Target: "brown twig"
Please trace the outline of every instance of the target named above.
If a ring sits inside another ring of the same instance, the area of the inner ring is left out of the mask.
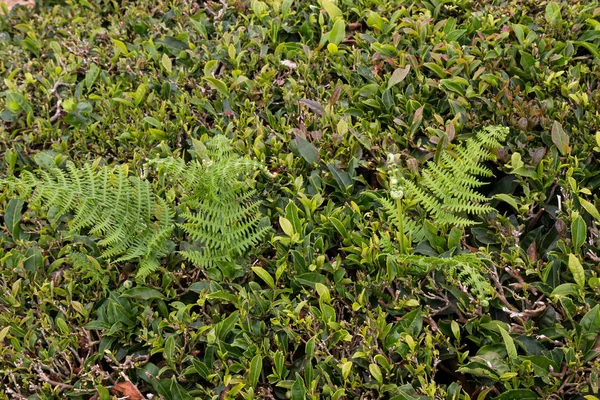
[[[45,382],[51,385],[52,386],[57,387],[63,390],[68,390],[73,389],[73,385],[63,383],[55,381],[49,378],[42,370],[37,364],[34,368],[39,375],[40,378]]]
[[[54,85],[52,89],[50,90],[50,94],[54,95],[57,99],[55,114],[50,118],[50,122],[52,123],[56,121],[60,118],[61,113],[61,109],[62,99],[58,93],[58,88],[61,86],[72,86],[72,84],[64,83],[59,80],[57,80]]]

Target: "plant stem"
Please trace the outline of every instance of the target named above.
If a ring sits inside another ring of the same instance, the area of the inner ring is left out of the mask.
[[[402,199],[396,199],[397,205],[398,214],[399,228],[399,236],[400,252],[402,255],[406,254],[404,239],[403,215],[402,204]]]

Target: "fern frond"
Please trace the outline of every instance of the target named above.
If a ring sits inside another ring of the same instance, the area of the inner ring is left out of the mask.
[[[184,176],[178,175],[185,192],[183,202],[189,211],[182,214],[185,221],[181,227],[195,244],[195,249],[181,252],[187,259],[196,265],[204,267],[214,266],[220,261],[232,261],[241,256],[251,247],[257,245],[271,228],[260,226],[262,215],[260,211],[261,202],[256,200],[256,191],[248,186],[246,179],[252,176],[261,165],[255,161],[236,157],[229,141],[224,135],[217,135],[207,142],[208,159],[204,160],[201,166],[197,163]]]
[[[455,225],[461,227],[475,225],[475,221],[467,216],[471,215],[480,215],[494,211],[493,207],[483,204],[490,199],[474,190],[486,184],[477,177],[489,177],[493,175],[491,170],[483,164],[483,161],[493,158],[492,151],[500,147],[500,143],[507,135],[509,129],[500,127],[488,127],[479,132],[476,136],[455,147],[452,151],[447,151],[442,154],[438,163],[428,162],[427,167],[423,172],[420,184],[403,178],[403,182],[408,191],[433,218],[433,222],[442,225]]]
[[[107,259],[115,257],[118,261],[133,260],[146,260],[163,256],[166,252],[165,243],[173,227],[167,205],[159,200],[152,194],[149,182],[130,176],[127,166],[105,167],[97,168],[87,165],[82,169],[77,169],[73,163],[67,163],[66,171],[57,168],[40,172],[38,177],[31,173],[25,171],[22,177],[15,180],[12,186],[44,210],[55,209],[62,215],[73,214],[70,224],[70,233],[77,233],[83,229],[90,228],[89,233],[99,238],[98,245],[104,248],[101,257]],[[157,207],[162,210],[155,217]]]
[[[173,230],[175,226],[173,209],[166,201],[153,193],[150,182],[131,175],[127,165],[111,167],[98,167],[87,164],[80,169],[68,161],[65,169],[54,168],[34,174],[26,171],[18,178],[0,179],[0,185],[10,194],[16,193],[43,211],[56,210],[59,216],[68,216],[70,232],[76,234],[85,229],[98,239],[97,243],[103,250],[100,257],[116,262],[138,261],[138,278],[142,279],[160,267],[160,259],[167,255]],[[221,261],[233,261],[242,256],[252,247],[257,245],[271,228],[262,224],[261,204],[251,182],[259,168],[264,168],[257,162],[236,156],[229,140],[223,136],[217,136],[207,142],[207,158],[186,164],[182,159],[167,159],[154,162],[163,168],[165,180],[177,183],[182,192],[181,205],[185,210],[181,226],[193,242],[193,250],[182,251],[183,255],[196,265],[210,267]]]
[[[109,276],[106,272],[104,267],[100,265],[96,259],[88,255],[78,252],[74,252],[67,255],[67,260],[72,266],[78,279],[89,280],[89,284],[92,286],[96,285],[100,287],[103,292],[108,292],[109,288]]]
[[[400,230],[400,222],[398,218],[398,211],[396,203],[386,197],[378,195],[374,193],[367,192],[366,195],[380,203],[387,218],[387,220],[391,222],[395,229]],[[413,242],[419,242],[425,238],[422,228],[415,220],[405,213],[403,223],[402,225],[404,233]]]
[[[464,253],[449,257],[437,257],[414,255],[397,256],[397,261],[411,269],[420,271],[425,274],[432,270],[435,270],[443,272],[447,280],[452,282],[454,281],[469,289],[472,295],[481,301],[484,307],[494,295],[494,291],[489,281],[485,276],[488,270],[486,265],[489,261],[485,255],[481,253]]]

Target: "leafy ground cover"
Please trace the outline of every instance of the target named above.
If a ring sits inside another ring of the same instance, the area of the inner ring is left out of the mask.
[[[30,10],[19,6],[0,18],[0,243],[0,398],[139,399],[147,395],[168,399],[422,399],[597,399],[599,388],[600,262],[600,4],[596,1],[516,1],[426,0],[389,2],[372,0],[166,1],[48,0]],[[101,192],[108,202],[95,202]]]

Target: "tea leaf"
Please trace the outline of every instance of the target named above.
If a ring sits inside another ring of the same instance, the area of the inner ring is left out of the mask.
[[[585,286],[585,273],[583,267],[577,257],[573,254],[569,254],[568,263],[568,267],[572,274],[577,285],[582,288]]]
[[[553,124],[551,133],[552,141],[555,144],[562,155],[566,155],[570,152],[569,141],[569,137],[564,131],[562,126],[559,122],[555,121]]]

